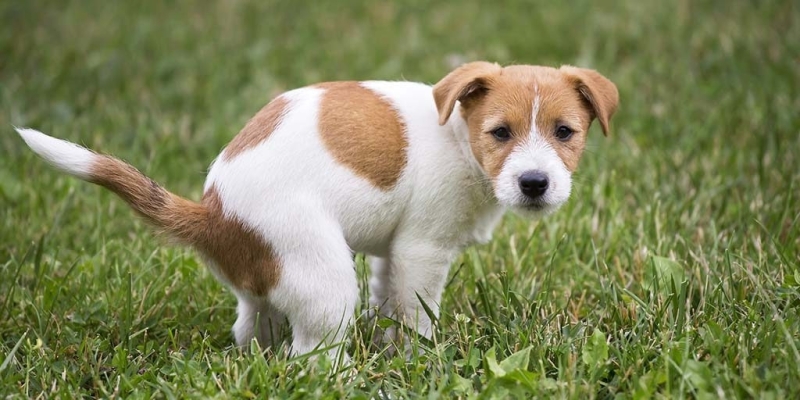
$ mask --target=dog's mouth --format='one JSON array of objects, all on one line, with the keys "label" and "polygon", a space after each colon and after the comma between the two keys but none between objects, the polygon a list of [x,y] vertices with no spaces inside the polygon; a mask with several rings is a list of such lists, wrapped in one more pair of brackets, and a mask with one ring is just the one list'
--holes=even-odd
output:
[{"label": "dog's mouth", "polygon": [[538,218],[550,214],[559,208],[560,204],[553,204],[540,200],[523,200],[512,206],[516,213],[522,216],[533,218]]},{"label": "dog's mouth", "polygon": [[521,208],[528,211],[536,211],[534,212],[542,211],[550,206],[543,201],[539,200],[525,200],[518,206]]}]

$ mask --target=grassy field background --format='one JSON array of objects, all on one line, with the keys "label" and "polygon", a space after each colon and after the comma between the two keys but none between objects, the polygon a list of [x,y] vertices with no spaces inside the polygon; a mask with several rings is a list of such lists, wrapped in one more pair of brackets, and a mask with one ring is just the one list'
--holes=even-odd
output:
[{"label": "grassy field background", "polygon": [[[396,398],[480,397],[647,398],[800,398],[800,26],[800,5],[791,1],[723,1],[425,2],[290,1],[142,2],[2,0],[0,8],[0,397],[148,397]],[[535,224],[508,214],[491,243],[468,249],[453,268],[434,342],[420,344],[425,354],[408,362],[367,346],[371,325],[361,319],[352,336],[353,373],[331,373],[324,360],[291,359],[280,351],[261,354],[235,350],[229,330],[235,318],[235,301],[188,250],[163,246],[119,199],[101,189],[57,173],[27,150],[11,126],[29,126],[125,159],[176,193],[198,200],[208,163],[261,106],[281,91],[321,81],[347,79],[404,79],[434,83],[460,61],[475,60],[552,65],[571,64],[598,69],[618,85],[622,101],[608,139],[595,126],[578,173],[572,199],[560,212]]]}]

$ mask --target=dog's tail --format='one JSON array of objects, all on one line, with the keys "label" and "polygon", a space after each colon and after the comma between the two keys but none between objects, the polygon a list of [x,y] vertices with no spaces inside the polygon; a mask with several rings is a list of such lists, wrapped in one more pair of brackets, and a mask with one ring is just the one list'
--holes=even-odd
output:
[{"label": "dog's tail", "polygon": [[208,210],[203,205],[186,199],[171,193],[130,165],[118,159],[97,153],[73,143],[48,136],[36,130],[17,128],[16,130],[31,149],[53,166],[73,176],[102,186],[117,194],[159,231],[180,242],[189,245],[194,244],[198,233],[204,231],[208,220]]}]

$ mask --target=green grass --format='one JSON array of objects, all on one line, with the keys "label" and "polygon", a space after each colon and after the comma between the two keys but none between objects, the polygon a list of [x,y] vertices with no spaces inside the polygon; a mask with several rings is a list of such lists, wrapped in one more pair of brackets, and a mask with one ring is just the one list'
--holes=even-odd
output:
[{"label": "green grass", "polygon": [[[360,398],[475,397],[652,398],[799,398],[800,390],[800,9],[792,1],[583,1],[399,3],[340,1],[306,5],[301,2],[99,2],[4,1],[0,2],[0,301],[0,397],[185,397]],[[207,165],[253,113],[278,92],[319,81],[342,79],[406,79],[435,83],[456,59],[556,65],[569,63],[598,69],[618,85],[622,100],[608,139],[595,127],[577,175],[572,200],[558,213],[536,224],[508,215],[489,244],[468,249],[453,267],[433,343],[419,343],[425,354],[408,361],[367,348],[371,325],[360,319],[349,343],[354,365],[351,374],[331,373],[324,360],[291,359],[280,351],[264,355],[234,349],[229,329],[235,318],[235,300],[188,250],[163,246],[119,199],[101,189],[53,171],[24,147],[10,125],[30,126],[126,159],[174,192],[198,199]]]}]

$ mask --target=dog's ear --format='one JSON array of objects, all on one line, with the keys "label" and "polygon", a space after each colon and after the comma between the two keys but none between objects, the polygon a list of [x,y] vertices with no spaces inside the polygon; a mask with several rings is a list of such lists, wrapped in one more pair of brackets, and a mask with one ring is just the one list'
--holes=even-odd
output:
[{"label": "dog's ear", "polygon": [[436,84],[433,88],[433,93],[434,99],[439,115],[439,124],[444,125],[448,120],[455,106],[456,101],[465,102],[470,98],[481,95],[488,89],[489,79],[493,74],[498,72],[503,68],[496,64],[487,62],[472,62],[463,65],[451,72]]},{"label": "dog's ear", "polygon": [[559,69],[571,78],[576,88],[587,102],[591,109],[594,118],[598,119],[604,135],[608,135],[610,119],[617,109],[619,100],[619,95],[615,84],[594,70],[574,67],[570,66],[563,66]]}]

